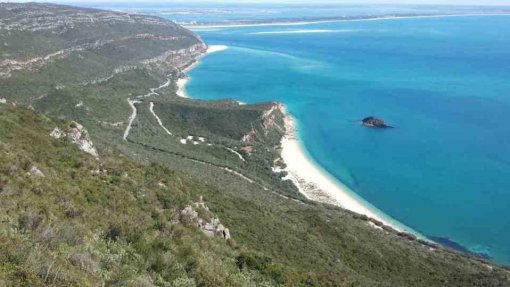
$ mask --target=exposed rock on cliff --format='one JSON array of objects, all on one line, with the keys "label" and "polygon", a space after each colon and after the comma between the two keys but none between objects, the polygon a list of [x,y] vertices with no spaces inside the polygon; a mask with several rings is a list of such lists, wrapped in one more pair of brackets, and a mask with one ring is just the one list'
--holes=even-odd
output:
[{"label": "exposed rock on cliff", "polygon": [[67,137],[71,142],[77,145],[81,150],[90,154],[94,156],[94,157],[98,157],[98,153],[95,147],[88,134],[88,131],[80,124],[76,122],[72,122],[70,126],[66,132],[64,132],[57,127],[50,133],[50,136],[56,139],[59,139],[63,137]]},{"label": "exposed rock on cliff", "polygon": [[190,65],[202,54],[206,52],[207,46],[203,43],[199,43],[187,48],[181,49],[176,51],[174,50],[169,50],[153,58],[147,59],[141,61],[144,67],[151,69],[155,69],[159,70],[163,72],[169,72],[173,70],[180,72],[180,70]]},{"label": "exposed rock on cliff", "polygon": [[266,131],[266,134],[269,129],[275,128],[283,132],[285,131],[285,127],[280,123],[278,122],[283,118],[284,114],[284,107],[282,103],[273,103],[270,109],[263,113],[263,126]]},{"label": "exposed rock on cliff", "polygon": [[261,123],[259,128],[252,127],[249,132],[242,136],[241,141],[246,144],[252,143],[259,138],[267,136],[271,131],[276,131],[282,134],[285,133],[285,125],[283,120],[285,116],[284,107],[282,103],[275,102],[270,105],[268,109],[263,111],[260,118]]},{"label": "exposed rock on cliff", "polygon": [[255,129],[253,128],[252,128],[249,133],[248,133],[242,137],[241,141],[245,143],[249,143],[254,141],[256,138],[257,133]]},{"label": "exposed rock on cliff", "polygon": [[[4,42],[0,63],[0,79],[13,77],[16,71],[39,71],[52,62],[67,60],[74,63],[77,54],[85,58],[106,55],[108,60],[102,61],[110,70],[96,73],[97,79],[88,79],[83,83],[99,83],[108,79],[118,73],[149,65],[160,69],[179,68],[186,66],[199,53],[205,52],[207,46],[191,32],[170,21],[157,17],[109,11],[48,4],[26,3],[0,3],[0,40]],[[15,37],[23,37],[23,41],[9,41]]]},{"label": "exposed rock on cliff", "polygon": [[200,200],[192,205],[186,206],[181,212],[181,221],[186,224],[191,225],[195,225],[206,235],[210,237],[216,236],[227,240],[231,238],[229,229],[224,226],[214,215],[205,204],[201,197]]},{"label": "exposed rock on cliff", "polygon": [[28,172],[28,174],[33,176],[40,177],[45,177],[44,173],[38,168],[35,166],[31,166]]}]

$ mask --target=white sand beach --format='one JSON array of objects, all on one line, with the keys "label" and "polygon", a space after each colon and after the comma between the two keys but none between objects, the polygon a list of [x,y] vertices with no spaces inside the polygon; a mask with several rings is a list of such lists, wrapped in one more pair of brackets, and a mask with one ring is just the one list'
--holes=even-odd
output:
[{"label": "white sand beach", "polygon": [[[179,97],[188,98],[189,98],[186,93],[185,87],[189,80],[189,76],[188,76],[184,74],[191,70],[198,65],[199,61],[198,61],[186,68],[183,72],[184,76],[178,79],[176,85],[177,85],[177,89],[176,93]],[[210,45],[207,50],[205,54],[205,55],[217,52],[223,51],[229,48],[225,45]]]},{"label": "white sand beach", "polygon": [[282,148],[281,156],[287,166],[285,170],[288,174],[286,179],[292,180],[297,186],[301,193],[309,199],[320,202],[336,205],[354,212],[365,215],[380,221],[399,231],[404,231],[419,235],[418,233],[390,218],[357,196],[347,187],[338,181],[331,175],[312,160],[309,156],[297,137],[294,119],[287,114],[285,124],[286,136],[281,140]]},{"label": "white sand beach", "polygon": [[188,81],[188,77],[187,76],[178,79],[176,85],[177,83],[177,89],[176,93],[179,97],[188,98],[185,91],[185,87]]},{"label": "white sand beach", "polygon": [[[282,150],[281,157],[287,166],[285,170],[288,174],[286,179],[292,180],[303,195],[312,200],[339,206],[357,213],[362,214],[380,221],[396,230],[409,232],[421,237],[418,233],[394,220],[365,201],[314,162],[302,146],[297,136],[295,125],[295,121],[286,111],[282,105],[282,110],[286,114],[285,123],[286,136],[281,140]],[[177,94],[178,96],[187,98],[185,87],[190,78],[186,75],[177,81]],[[222,45],[211,45],[205,54],[215,53],[228,49],[228,46]],[[198,61],[186,69],[184,73],[194,68],[198,63]],[[272,170],[278,170],[277,167]]]},{"label": "white sand beach", "polygon": [[208,48],[206,54],[208,54],[222,51],[228,49],[228,46],[224,45],[210,45],[212,46],[208,46]]},{"label": "white sand beach", "polygon": [[473,13],[467,14],[441,14],[425,15],[403,16],[387,16],[347,19],[318,20],[305,21],[283,22],[254,23],[249,23],[243,24],[233,23],[197,24],[181,24],[186,28],[195,31],[200,31],[210,29],[229,28],[252,27],[275,26],[300,26],[314,24],[345,22],[377,21],[405,19],[428,18],[457,17],[489,16],[510,16],[508,13]]}]

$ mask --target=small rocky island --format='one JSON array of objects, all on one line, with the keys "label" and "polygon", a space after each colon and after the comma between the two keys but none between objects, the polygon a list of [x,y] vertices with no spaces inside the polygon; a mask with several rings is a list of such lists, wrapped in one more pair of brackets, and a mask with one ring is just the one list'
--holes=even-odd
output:
[{"label": "small rocky island", "polygon": [[361,122],[363,126],[373,128],[391,128],[393,127],[388,125],[381,119],[370,116],[368,117],[364,118]]}]

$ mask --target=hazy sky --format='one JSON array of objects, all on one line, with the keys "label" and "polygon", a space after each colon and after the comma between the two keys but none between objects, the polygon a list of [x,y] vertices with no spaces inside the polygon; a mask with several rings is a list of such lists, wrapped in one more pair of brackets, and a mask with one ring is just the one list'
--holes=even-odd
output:
[{"label": "hazy sky", "polygon": [[[105,4],[110,3],[131,3],[135,2],[146,3],[148,2],[153,3],[304,3],[308,4],[317,3],[327,3],[350,4],[362,4],[360,3],[369,4],[436,4],[459,5],[510,5],[510,0],[432,0],[320,0],[316,1],[296,0],[219,0],[140,0],[61,0],[35,0],[35,2],[73,3],[101,3]],[[12,1],[0,0],[0,2],[34,2],[34,0],[18,0]]]}]

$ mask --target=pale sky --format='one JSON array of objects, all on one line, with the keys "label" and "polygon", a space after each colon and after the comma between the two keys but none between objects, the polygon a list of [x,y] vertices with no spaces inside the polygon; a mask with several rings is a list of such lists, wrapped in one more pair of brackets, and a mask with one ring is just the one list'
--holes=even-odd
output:
[{"label": "pale sky", "polygon": [[[12,1],[0,0],[0,2],[42,2],[65,3],[100,3],[104,4],[113,3],[174,3],[251,3],[272,3],[276,4],[289,3],[301,3],[312,4],[311,1],[301,0],[220,0],[141,0],[62,0],[16,0]],[[319,0],[312,3],[345,4],[433,4],[456,5],[510,5],[510,0],[432,0]]]}]

